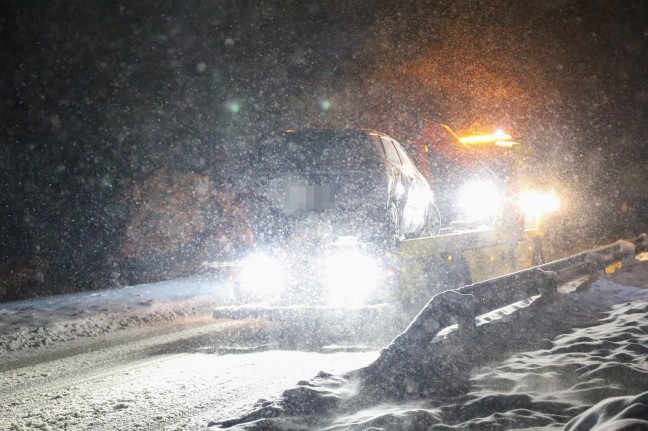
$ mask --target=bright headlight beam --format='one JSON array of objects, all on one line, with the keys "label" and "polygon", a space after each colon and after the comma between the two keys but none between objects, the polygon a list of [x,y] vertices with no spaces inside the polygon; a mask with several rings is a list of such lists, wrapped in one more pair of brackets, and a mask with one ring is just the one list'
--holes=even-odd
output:
[{"label": "bright headlight beam", "polygon": [[466,184],[460,192],[458,204],[465,217],[472,221],[490,221],[496,216],[500,209],[502,201],[502,194],[498,187],[493,183],[489,181],[476,181]]},{"label": "bright headlight beam", "polygon": [[264,299],[275,297],[280,293],[285,284],[287,278],[282,263],[278,258],[262,253],[253,253],[243,260],[238,277],[238,281],[239,287],[244,294]]},{"label": "bright headlight beam", "polygon": [[361,303],[374,291],[383,275],[382,266],[374,259],[357,250],[343,250],[326,258],[323,262],[323,280],[326,291],[326,298],[329,303],[335,305],[356,305]]},{"label": "bright headlight beam", "polygon": [[558,209],[560,205],[560,200],[554,191],[552,190],[548,192],[527,191],[520,193],[519,202],[519,208],[526,217],[536,220]]}]

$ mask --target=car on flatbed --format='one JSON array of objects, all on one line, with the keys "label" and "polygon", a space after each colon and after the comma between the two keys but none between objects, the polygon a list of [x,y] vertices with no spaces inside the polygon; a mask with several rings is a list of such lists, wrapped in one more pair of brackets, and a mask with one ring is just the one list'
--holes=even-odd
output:
[{"label": "car on flatbed", "polygon": [[[260,301],[279,306],[295,304],[314,306],[395,303],[411,312],[417,311],[435,293],[517,270],[540,262],[541,243],[536,229],[527,230],[515,211],[504,211],[501,204],[506,191],[493,187],[490,177],[473,184],[474,178],[462,178],[448,192],[475,213],[466,222],[450,224],[451,229],[444,229],[429,183],[399,143],[386,134],[363,130],[307,130],[275,133],[251,146],[247,183],[242,195],[249,213],[249,221],[255,237],[253,250],[233,262],[213,262],[208,264],[211,268],[227,270],[237,298],[244,304]],[[422,169],[438,187],[445,173],[439,167],[431,145],[421,139],[414,156]]]},{"label": "car on flatbed", "polygon": [[252,229],[259,244],[284,243],[294,237],[311,238],[315,236],[322,242],[334,242],[338,237],[353,236],[363,241],[379,242],[420,236],[428,233],[436,215],[430,186],[398,142],[385,134],[371,131],[347,129],[323,130],[306,129],[296,131],[290,130],[268,136],[253,148],[250,179],[244,192]]}]

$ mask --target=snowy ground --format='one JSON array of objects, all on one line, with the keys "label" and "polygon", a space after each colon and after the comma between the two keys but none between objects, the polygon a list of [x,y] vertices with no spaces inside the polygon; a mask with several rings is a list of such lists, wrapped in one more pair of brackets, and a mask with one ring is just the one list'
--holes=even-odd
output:
[{"label": "snowy ground", "polygon": [[[389,381],[389,372],[374,377],[375,388],[362,385],[379,351],[289,351],[261,345],[264,329],[262,322],[212,321],[211,307],[233,302],[225,284],[210,276],[28,301],[0,304],[0,402],[3,406],[0,430],[57,429],[205,429],[211,421],[213,429],[225,425],[240,429],[426,429],[561,429],[572,418],[580,424],[633,416],[647,403],[646,397],[633,399],[648,390],[648,256],[643,254],[640,261],[598,281],[585,291],[563,295],[554,306],[534,309],[534,318],[504,317],[499,324],[484,325],[475,349],[484,359],[469,370],[464,392],[439,396],[394,398],[380,391]],[[586,410],[603,399],[607,404]],[[630,396],[610,403],[612,396]]]},{"label": "snowy ground", "polygon": [[330,349],[324,352],[280,350],[270,342],[266,325],[258,320],[242,321],[215,321],[212,317],[213,306],[231,304],[233,299],[226,285],[216,277],[206,275],[194,278],[25,301],[0,304],[0,430],[113,430],[206,429],[209,421],[231,417],[250,409],[261,398],[279,396],[285,387],[311,377],[321,370],[344,372],[363,366],[376,358],[376,348],[352,352]]},{"label": "snowy ground", "polygon": [[[379,361],[350,373],[332,376],[322,375],[287,390],[276,401],[257,405],[251,412],[237,419],[212,422],[212,429],[287,430],[325,429],[330,430],[489,430],[512,429],[537,430],[648,430],[648,256],[644,254],[641,259],[597,281],[586,290],[567,293],[567,288],[555,302],[531,304],[525,313],[513,313],[498,321],[478,327],[478,333],[466,350],[453,347],[462,343],[461,337],[451,337],[426,350],[425,354],[402,359],[400,363],[417,371],[413,374],[404,373],[400,365],[387,370],[375,366]],[[430,363],[429,354],[458,358],[464,369],[456,370],[450,362],[445,368],[452,377],[431,373],[437,364]],[[428,393],[391,390],[395,387],[420,387],[423,380]],[[462,356],[470,356],[467,368]],[[468,371],[463,382],[462,371]]]},{"label": "snowy ground", "polygon": [[5,303],[0,303],[0,352],[6,359],[6,353],[70,341],[80,338],[96,336],[135,327],[176,321],[181,318],[209,314],[214,305],[231,303],[233,299],[225,284],[216,276],[203,275],[199,277],[73,294],[61,295],[39,299]]}]

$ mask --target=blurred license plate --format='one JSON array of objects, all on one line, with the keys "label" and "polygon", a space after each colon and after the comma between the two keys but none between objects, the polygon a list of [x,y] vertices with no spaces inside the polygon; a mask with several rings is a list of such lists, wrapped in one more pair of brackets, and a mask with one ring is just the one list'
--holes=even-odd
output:
[{"label": "blurred license plate", "polygon": [[331,209],[335,207],[335,196],[333,188],[329,186],[290,186],[288,193],[288,208],[292,210],[318,210]]}]

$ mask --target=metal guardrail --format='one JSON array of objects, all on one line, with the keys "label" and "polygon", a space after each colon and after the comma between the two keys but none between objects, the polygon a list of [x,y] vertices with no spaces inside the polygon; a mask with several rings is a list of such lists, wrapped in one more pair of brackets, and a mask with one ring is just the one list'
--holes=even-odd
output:
[{"label": "metal guardrail", "polygon": [[621,240],[606,246],[587,251],[565,258],[538,266],[537,268],[547,271],[555,272],[558,276],[560,282],[566,282],[604,269],[610,265],[648,249],[648,235],[644,233],[639,236],[634,240],[628,241]]},{"label": "metal guardrail", "polygon": [[430,343],[439,332],[457,322],[459,331],[473,331],[476,327],[476,317],[480,315],[538,295],[545,301],[552,301],[558,293],[558,286],[582,277],[588,277],[584,284],[592,281],[610,265],[632,258],[638,253],[648,250],[648,235],[644,233],[632,241],[621,240],[609,245],[601,247],[515,273],[476,283],[435,295],[420,312],[410,324],[382,353],[377,363],[388,361],[388,357],[398,356],[400,352],[415,351],[415,347],[421,343]]}]

